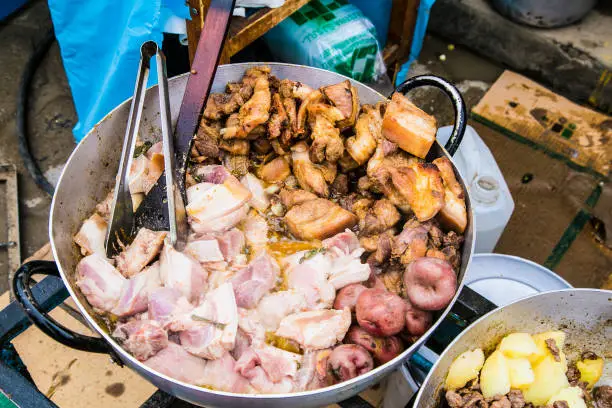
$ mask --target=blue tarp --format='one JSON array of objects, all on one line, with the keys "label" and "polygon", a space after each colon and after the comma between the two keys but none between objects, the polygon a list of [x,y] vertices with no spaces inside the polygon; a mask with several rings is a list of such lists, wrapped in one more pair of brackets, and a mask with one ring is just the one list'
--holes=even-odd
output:
[{"label": "blue tarp", "polygon": [[[73,130],[76,141],[80,141],[94,125],[119,103],[132,96],[137,72],[141,44],[148,40],[156,41],[161,47],[163,26],[169,15],[177,15],[187,19],[189,15],[184,0],[121,0],[99,1],[65,0],[48,0],[49,6],[66,73],[71,90],[78,117],[78,122]],[[152,85],[157,81],[153,63],[148,85]]]}]

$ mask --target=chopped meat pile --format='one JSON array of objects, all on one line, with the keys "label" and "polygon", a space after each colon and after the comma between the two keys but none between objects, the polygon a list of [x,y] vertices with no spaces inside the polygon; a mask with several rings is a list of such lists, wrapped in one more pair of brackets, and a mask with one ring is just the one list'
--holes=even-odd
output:
[{"label": "chopped meat pile", "polygon": [[[288,393],[322,388],[353,378],[395,358],[433,323],[433,311],[444,309],[455,295],[463,238],[467,223],[464,192],[447,158],[428,163],[423,160],[435,139],[435,121],[398,93],[389,102],[360,106],[357,90],[349,80],[315,89],[299,82],[274,77],[267,66],[248,69],[240,82],[228,83],[225,92],[210,95],[193,142],[186,180],[186,211],[191,231],[185,248],[180,252],[166,241],[167,231],[139,230],[134,240],[113,259],[106,259],[104,242],[112,198],[111,193],[73,237],[83,256],[76,268],[76,282],[82,293],[119,343],[146,366],[180,381],[217,390],[240,393]],[[161,144],[144,144],[138,148],[130,170],[130,188],[135,209],[160,176],[164,162]],[[522,408],[510,398],[498,402],[497,408]],[[473,389],[470,405],[481,405]]]}]

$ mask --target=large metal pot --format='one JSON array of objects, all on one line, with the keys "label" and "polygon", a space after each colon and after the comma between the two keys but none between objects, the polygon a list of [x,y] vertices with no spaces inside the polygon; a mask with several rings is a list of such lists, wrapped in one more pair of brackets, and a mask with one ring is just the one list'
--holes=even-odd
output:
[{"label": "large metal pot", "polygon": [[[56,263],[28,263],[16,273],[13,284],[17,298],[35,324],[45,332],[64,344],[78,349],[111,354],[159,388],[182,399],[201,406],[231,407],[320,406],[347,399],[377,382],[409,358],[436,328],[436,324],[414,344],[393,360],[360,377],[327,388],[300,393],[267,395],[248,395],[214,391],[178,381],[152,370],[123,350],[96,319],[90,306],[75,285],[75,267],[80,258],[79,252],[71,239],[82,223],[94,210],[96,203],[103,200],[114,184],[131,101],[126,101],[111,112],[81,141],[70,157],[59,180],[51,207],[49,230],[51,245]],[[82,314],[101,338],[86,337],[69,331],[41,313],[28,288],[29,276],[35,273],[59,274]],[[448,94],[453,101],[456,113],[456,125],[449,150],[456,150],[466,125],[465,107],[458,91],[448,83],[436,77],[425,76],[406,82],[399,90],[404,92],[421,85],[436,86]],[[272,74],[280,78],[290,78],[315,87],[347,80],[345,76],[319,69],[294,65],[270,63]],[[147,91],[140,136],[144,138],[159,137],[158,91],[153,88]],[[468,223],[462,255],[462,263],[458,277],[459,285],[457,293],[447,308],[437,315],[438,324],[447,314],[459,295],[473,249],[473,219],[468,196],[466,198],[468,213]],[[240,80],[245,70],[256,64],[238,64],[219,66],[213,86],[213,92],[222,92],[227,82]],[[169,80],[170,102],[174,126],[188,77],[184,75]],[[358,91],[361,102],[371,104],[386,99],[383,95],[360,83],[352,81]],[[431,158],[450,155],[436,141],[430,152]]]},{"label": "large metal pot", "polygon": [[537,294],[517,301],[490,312],[472,324],[446,348],[432,368],[423,383],[416,397],[413,407],[438,407],[444,395],[443,384],[451,363],[460,353],[480,347],[484,350],[492,350],[503,336],[515,331],[534,333],[552,330],[563,330],[567,335],[567,352],[568,360],[576,360],[583,351],[589,350],[607,358],[611,357],[610,343],[612,338],[612,291],[592,289],[565,289]]}]

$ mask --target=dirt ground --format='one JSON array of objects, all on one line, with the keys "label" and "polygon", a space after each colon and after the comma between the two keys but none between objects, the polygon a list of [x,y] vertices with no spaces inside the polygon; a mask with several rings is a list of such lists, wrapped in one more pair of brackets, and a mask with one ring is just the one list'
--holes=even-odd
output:
[{"label": "dirt ground", "polygon": [[[14,163],[19,171],[19,202],[22,254],[23,260],[48,241],[47,228],[50,197],[37,187],[24,168],[18,152],[16,124],[17,98],[20,79],[23,69],[36,44],[51,26],[46,3],[37,0],[20,14],[0,25],[0,42],[3,46],[0,54],[0,164]],[[76,119],[69,88],[60,58],[58,46],[54,44],[37,72],[31,94],[31,104],[28,110],[31,125],[30,138],[33,153],[46,176],[53,181],[57,180],[63,165],[75,145],[71,131]],[[453,81],[463,93],[470,108],[478,101],[503,70],[500,66],[457,46],[452,51],[448,49],[449,42],[428,35],[419,62],[412,67],[411,75],[432,72]],[[517,209],[524,208],[521,213],[513,218],[498,247],[504,252],[530,258],[542,263],[571,218],[573,211],[566,208],[559,210],[551,204],[546,221],[556,232],[549,243],[538,245],[537,232],[529,228],[527,216],[533,209],[556,201],[539,201],[537,192],[529,198],[523,194],[516,197]],[[508,141],[488,135],[485,140],[495,155],[510,186],[516,184],[521,175],[540,165],[542,173],[548,170],[540,154],[523,146],[520,157],[516,155],[505,155],[506,150],[515,148]],[[565,259],[560,263],[561,274],[572,283],[579,286],[601,286],[611,268],[609,258],[603,257],[595,263],[586,263],[588,267],[577,270]],[[440,126],[452,123],[451,105],[436,91],[417,91],[411,95],[418,105],[436,115]],[[0,248],[0,294],[8,288],[6,253]],[[568,176],[567,171],[559,167],[554,184],[562,185]],[[6,239],[6,226],[0,221],[0,243]],[[6,207],[4,192],[0,188],[0,211]],[[585,231],[584,243],[591,239],[589,231]],[[583,183],[590,192],[591,179]],[[585,251],[574,251],[579,259]],[[0,213],[0,220],[4,218],[4,213]],[[517,164],[517,157],[523,161]]]}]

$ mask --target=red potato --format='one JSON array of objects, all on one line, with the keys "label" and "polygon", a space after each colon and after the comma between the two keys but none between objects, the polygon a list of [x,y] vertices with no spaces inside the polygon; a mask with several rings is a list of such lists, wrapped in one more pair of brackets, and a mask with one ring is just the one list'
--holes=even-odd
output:
[{"label": "red potato", "polygon": [[406,304],[406,329],[409,334],[415,336],[421,336],[432,326],[433,316],[431,312],[422,310],[417,308],[408,301]]},{"label": "red potato", "polygon": [[356,314],[357,320],[360,326],[370,333],[377,336],[390,336],[398,333],[405,327],[405,301],[397,295],[383,289],[375,288],[371,288],[363,291],[358,298],[356,306]]},{"label": "red potato", "polygon": [[432,311],[441,310],[449,304],[456,292],[457,288],[457,279],[452,267],[448,261],[436,258],[426,257],[422,257],[415,260],[408,265],[404,274],[404,285],[407,296],[412,305],[420,309],[427,311]]},{"label": "red potato", "polygon": [[350,308],[351,312],[354,312],[357,300],[362,291],[366,290],[368,288],[358,283],[354,283],[356,284],[351,284],[344,287],[339,290],[336,296],[333,307],[338,310],[342,310],[346,307]]},{"label": "red potato", "polygon": [[327,367],[328,371],[334,379],[336,383],[345,381],[356,377],[373,369],[374,365],[372,357],[366,349],[358,345],[352,344],[344,344],[335,348],[329,356],[327,363]]},{"label": "red potato", "polygon": [[383,364],[393,359],[403,351],[403,346],[401,341],[397,336],[381,337],[373,336],[362,328],[358,326],[353,326],[346,335],[345,342],[360,345],[370,352],[378,363]]}]

